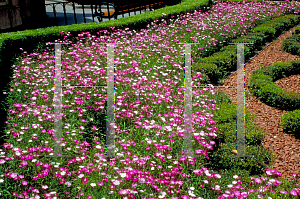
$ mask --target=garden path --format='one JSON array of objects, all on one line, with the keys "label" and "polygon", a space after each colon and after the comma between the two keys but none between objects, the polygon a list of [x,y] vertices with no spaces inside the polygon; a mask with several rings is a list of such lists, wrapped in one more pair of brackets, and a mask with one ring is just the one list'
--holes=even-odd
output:
[{"label": "garden path", "polygon": [[[278,170],[283,176],[274,179],[287,179],[290,183],[293,179],[292,173],[300,174],[300,141],[292,135],[283,133],[283,129],[280,126],[281,116],[287,112],[279,110],[275,108],[271,107],[260,101],[254,96],[249,95],[245,97],[245,103],[246,109],[257,116],[255,121],[256,125],[264,129],[267,133],[263,142],[263,146],[274,154],[276,158],[276,162],[272,164],[274,169]],[[251,60],[245,65],[245,85],[246,87],[253,71],[259,69],[260,65],[269,66],[277,62],[284,62],[296,60],[300,60],[300,56],[293,55],[289,53],[284,52],[281,47],[284,39],[292,35],[292,33],[296,27],[300,27],[300,24],[280,36],[267,47],[260,52]],[[300,84],[300,75],[294,75],[277,81],[274,83],[286,90],[300,93],[299,87],[296,86]],[[237,102],[237,90],[233,88],[214,88],[214,90],[223,92],[229,95],[235,105]],[[237,73],[235,73],[224,81],[224,85],[236,85],[237,77]]]}]

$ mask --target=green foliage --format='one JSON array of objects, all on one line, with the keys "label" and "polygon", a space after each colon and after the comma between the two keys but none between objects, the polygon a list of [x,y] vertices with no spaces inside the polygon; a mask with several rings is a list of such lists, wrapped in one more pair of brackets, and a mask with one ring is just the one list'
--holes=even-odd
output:
[{"label": "green foliage", "polygon": [[294,109],[300,109],[300,94],[285,91],[278,86],[273,84],[273,82],[282,78],[287,77],[291,75],[300,73],[300,62],[298,59],[297,61],[287,62],[277,62],[270,66],[259,69],[253,72],[249,81],[250,90],[262,101],[268,105],[275,107],[279,109],[291,111],[284,115],[282,117],[281,125],[285,132],[293,134],[297,137],[299,137],[300,123],[300,114],[299,110]]},{"label": "green foliage", "polygon": [[294,36],[294,38],[290,37],[289,37],[285,39],[284,40],[282,44],[282,49],[286,52],[288,52],[292,54],[296,55],[297,51],[300,48],[297,46],[298,42],[295,38]]},{"label": "green foliage", "polygon": [[[106,111],[102,111],[101,109],[97,111],[96,111],[93,109],[88,109],[87,112],[87,118],[91,118],[93,119],[92,121],[90,120],[86,121],[83,126],[84,128],[84,133],[82,134],[86,142],[88,142],[90,145],[95,143],[94,138],[95,140],[95,136],[99,137],[99,139],[104,145],[106,138],[106,119],[107,121]],[[93,126],[96,126],[97,130],[92,130]]]},{"label": "green foliage", "polygon": [[282,45],[282,49],[286,52],[290,53],[294,55],[300,55],[300,34],[296,34],[296,32],[299,33],[300,29],[297,29],[296,27],[295,31],[294,31],[292,36],[288,37],[285,39],[284,40]]},{"label": "green foliage", "polygon": [[[212,63],[200,63],[198,62],[197,64],[196,62],[192,68],[194,73],[201,72],[199,73],[204,74],[209,78],[209,82],[217,82],[217,81],[222,75],[221,71],[219,71],[219,69],[217,65]],[[202,75],[201,76],[202,78]]]},{"label": "green foliage", "polygon": [[[198,63],[195,63],[193,67],[194,69],[199,71],[201,70],[206,71],[208,77],[210,77],[212,82],[216,82],[220,79],[224,77],[228,74],[228,71],[233,70],[233,69],[236,65],[236,53],[235,53],[231,51],[221,51],[223,52],[214,53],[212,56],[199,59]],[[204,65],[205,62],[205,67]]]},{"label": "green foliage", "polygon": [[278,21],[273,20],[267,23],[264,23],[263,26],[267,27],[271,27],[275,29],[276,30],[275,37],[279,36],[286,28],[287,30],[287,28],[283,22],[280,22]]},{"label": "green foliage", "polygon": [[216,105],[217,109],[212,112],[216,124],[218,135],[215,140],[214,150],[208,152],[209,156],[208,164],[210,165],[213,170],[217,170],[219,172],[223,170],[233,171],[238,170],[241,172],[245,171],[251,174],[263,174],[266,167],[273,157],[272,157],[271,153],[259,146],[264,138],[266,134],[261,128],[257,128],[254,122],[255,116],[248,111],[246,111],[245,124],[245,135],[246,155],[250,155],[255,157],[238,158],[233,157],[229,157],[232,156],[231,150],[236,148],[236,114],[237,109],[236,105],[227,103],[230,101],[230,97],[222,92],[218,92],[214,95],[214,99],[216,99]]},{"label": "green foliage", "polygon": [[210,79],[205,73],[201,73],[201,77],[199,78],[201,78],[200,83],[203,84],[209,84],[210,80]]},{"label": "green foliage", "polygon": [[215,91],[217,92],[214,94],[213,94],[209,91],[203,91],[204,94],[207,95],[208,100],[209,99],[214,99],[216,104],[231,104],[232,100],[231,99],[228,95],[223,92],[219,91]]},{"label": "green foliage", "polygon": [[285,91],[277,85],[274,85],[273,82],[281,78],[300,72],[299,65],[299,61],[295,62],[285,62],[287,63],[278,62],[270,66],[259,69],[253,72],[249,81],[250,90],[262,101],[270,106],[275,107],[279,109],[286,110],[294,110],[300,108],[300,95],[295,93]]},{"label": "green foliage", "polygon": [[[228,45],[220,48],[219,52],[217,52],[208,57],[203,56],[197,60],[193,67],[193,70],[199,72],[206,75],[211,83],[216,84],[222,79],[224,79],[230,71],[236,70],[237,52],[237,45]],[[270,41],[277,35],[290,27],[293,22],[298,20],[298,18],[292,15],[288,15],[288,17],[279,17],[258,26],[254,29],[254,33],[250,33],[246,35],[240,37],[236,39],[232,39],[230,43],[250,43],[244,45],[244,55],[246,60],[247,60],[254,55],[255,51],[261,50],[262,46],[260,45],[265,42]],[[267,16],[264,21],[268,20]]]},{"label": "green foliage", "polygon": [[272,41],[270,40],[274,38],[276,33],[276,29],[272,28],[274,27],[262,26],[258,26],[254,28],[255,33],[256,32],[265,34],[267,37],[267,41]]},{"label": "green foliage", "polygon": [[293,14],[289,14],[287,15],[279,17],[282,18],[286,18],[291,19],[292,25],[292,27],[298,24],[299,24],[300,20],[300,16],[298,15]]},{"label": "green foliage", "polygon": [[291,111],[285,114],[281,117],[281,125],[285,132],[292,134],[296,137],[300,138],[300,110],[293,110],[295,111]]},{"label": "green foliage", "polygon": [[221,143],[219,148],[217,152],[215,152],[209,156],[209,162],[212,166],[212,169],[217,170],[244,170],[248,171],[251,175],[256,174],[260,175],[263,174],[268,166],[273,158],[271,152],[265,149],[260,146],[246,146],[245,149],[245,155],[249,155],[253,157],[229,157],[235,155],[231,153],[231,149],[236,149],[236,144],[235,142],[233,143]]},{"label": "green foliage", "polygon": [[237,115],[236,109],[236,105],[232,104],[227,104],[221,103],[223,104],[217,104],[216,107],[220,109],[218,109],[214,110],[213,113],[215,122],[218,123],[230,122],[236,119],[236,113]]},{"label": "green foliage", "polygon": [[293,23],[291,19],[287,18],[279,17],[281,18],[276,18],[271,21],[277,22],[281,22],[280,23],[284,24],[284,28],[282,29],[287,29],[293,27]]},{"label": "green foliage", "polygon": [[266,42],[266,36],[258,34],[252,33],[247,34],[244,38],[249,39],[250,39],[251,43],[253,43],[253,48],[254,46],[255,50],[261,50],[261,44]]},{"label": "green foliage", "polygon": [[296,35],[300,33],[300,28],[298,27],[299,28],[295,28],[293,34],[292,32],[293,36],[295,34]]},{"label": "green foliage", "polygon": [[276,81],[282,78],[288,77],[289,76],[293,74],[294,74],[299,71],[300,73],[299,69],[292,67],[294,66],[290,63],[292,62],[277,62],[272,65],[268,67],[265,67],[261,70],[265,73],[263,74],[269,73],[266,75],[270,75],[272,77],[273,81]]}]

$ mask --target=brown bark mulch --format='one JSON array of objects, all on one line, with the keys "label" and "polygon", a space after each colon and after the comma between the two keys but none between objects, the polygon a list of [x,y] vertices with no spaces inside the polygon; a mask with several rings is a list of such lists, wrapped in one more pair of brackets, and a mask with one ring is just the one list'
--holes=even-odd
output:
[{"label": "brown bark mulch", "polygon": [[[272,152],[276,158],[276,162],[271,164],[273,168],[279,171],[283,175],[280,177],[275,178],[277,179],[286,179],[290,182],[294,178],[291,174],[295,173],[300,174],[300,141],[292,135],[284,133],[282,128],[279,125],[281,120],[281,116],[286,113],[286,111],[276,110],[278,109],[269,106],[259,100],[254,96],[249,95],[245,97],[245,105],[247,110],[257,116],[255,121],[256,125],[264,129],[267,133],[263,142],[263,146],[268,150],[272,151]],[[292,35],[292,33],[296,27],[300,27],[300,24],[279,37],[245,65],[245,86],[248,87],[248,82],[253,71],[259,69],[262,63],[263,67],[272,65],[276,62],[284,62],[296,60],[300,60],[300,56],[293,55],[289,53],[284,52],[281,47],[284,39]],[[294,75],[289,77],[281,79],[273,83],[290,92],[300,93],[300,75]],[[236,88],[216,88],[214,90],[223,92],[229,95],[235,105],[237,101],[237,92]],[[224,81],[224,85],[237,85],[237,73],[235,73]]]}]

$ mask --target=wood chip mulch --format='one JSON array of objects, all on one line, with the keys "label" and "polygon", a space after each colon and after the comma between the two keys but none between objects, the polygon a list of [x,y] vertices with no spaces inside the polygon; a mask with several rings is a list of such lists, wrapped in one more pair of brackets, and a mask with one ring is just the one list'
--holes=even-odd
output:
[{"label": "wood chip mulch", "polygon": [[[256,125],[264,129],[267,133],[263,142],[264,147],[272,152],[276,158],[276,162],[271,164],[273,168],[279,171],[283,175],[280,177],[276,177],[277,180],[287,179],[288,182],[292,181],[294,177],[291,175],[295,173],[300,174],[300,141],[292,135],[284,133],[282,128],[280,126],[281,116],[286,113],[286,111],[276,110],[278,109],[269,106],[259,100],[254,96],[249,95],[245,97],[245,105],[247,110],[257,116],[255,121]],[[300,27],[300,24],[280,36],[267,47],[260,52],[245,65],[245,87],[248,87],[248,82],[253,71],[259,69],[261,64],[268,67],[276,62],[284,62],[296,60],[300,60],[300,57],[284,52],[281,47],[284,39],[292,35],[292,33],[296,27]],[[300,75],[295,75],[281,79],[273,83],[278,85],[285,90],[293,92],[300,93]],[[213,88],[217,91],[221,91],[229,95],[235,105],[237,101],[237,88]],[[235,73],[224,81],[224,85],[237,85],[237,73]]]}]

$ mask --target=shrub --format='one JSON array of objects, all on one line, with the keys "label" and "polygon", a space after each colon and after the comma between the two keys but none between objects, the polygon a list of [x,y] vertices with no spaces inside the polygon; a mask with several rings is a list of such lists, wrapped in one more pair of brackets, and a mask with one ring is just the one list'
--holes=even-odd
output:
[{"label": "shrub", "polygon": [[287,29],[293,27],[293,23],[291,19],[287,18],[279,17],[281,18],[276,18],[271,21],[279,22],[283,24],[284,24],[284,29]]},{"label": "shrub", "polygon": [[[217,81],[222,74],[219,70],[218,66],[216,64],[210,63],[205,63],[197,62],[199,63],[195,63],[193,67],[192,66],[193,72],[198,73],[196,72],[201,72],[201,74],[205,74],[209,79],[209,82],[217,82]],[[202,78],[202,75],[201,76]]]},{"label": "shrub", "polygon": [[293,33],[293,35],[285,39],[284,40],[282,45],[282,49],[286,52],[288,52],[294,55],[300,55],[299,53],[300,51],[300,36],[299,34],[295,34],[296,32],[299,33],[300,31],[300,29],[297,29],[297,27]]},{"label": "shrub", "polygon": [[298,24],[299,24],[300,20],[300,16],[298,15],[293,14],[289,14],[287,15],[279,17],[282,18],[287,18],[292,20],[292,27]]},{"label": "shrub", "polygon": [[281,117],[281,122],[280,124],[285,132],[292,134],[296,137],[300,138],[300,110],[295,110],[290,112],[289,112],[285,114]]},{"label": "shrub", "polygon": [[264,23],[263,26],[267,27],[271,27],[275,29],[276,33],[275,31],[275,37],[280,35],[285,29],[285,25],[283,23],[275,21],[271,20],[273,21],[267,22],[269,23]]},{"label": "shrub", "polygon": [[295,34],[296,35],[300,33],[300,28],[295,28],[294,33],[293,31],[293,36]]},{"label": "shrub", "polygon": [[294,110],[300,108],[300,94],[285,91],[278,86],[271,83],[277,80],[291,75],[300,73],[300,62],[298,59],[297,61],[287,62],[278,62],[270,66],[261,68],[253,72],[249,81],[250,90],[262,101],[271,106],[281,109],[285,110],[292,111],[282,116],[281,125],[285,132],[293,134],[297,137],[300,137],[300,110]]},{"label": "shrub", "polygon": [[272,27],[264,26],[258,26],[254,28],[254,31],[258,33],[261,33],[267,36],[267,41],[270,41],[275,37],[276,31],[277,30]]}]

